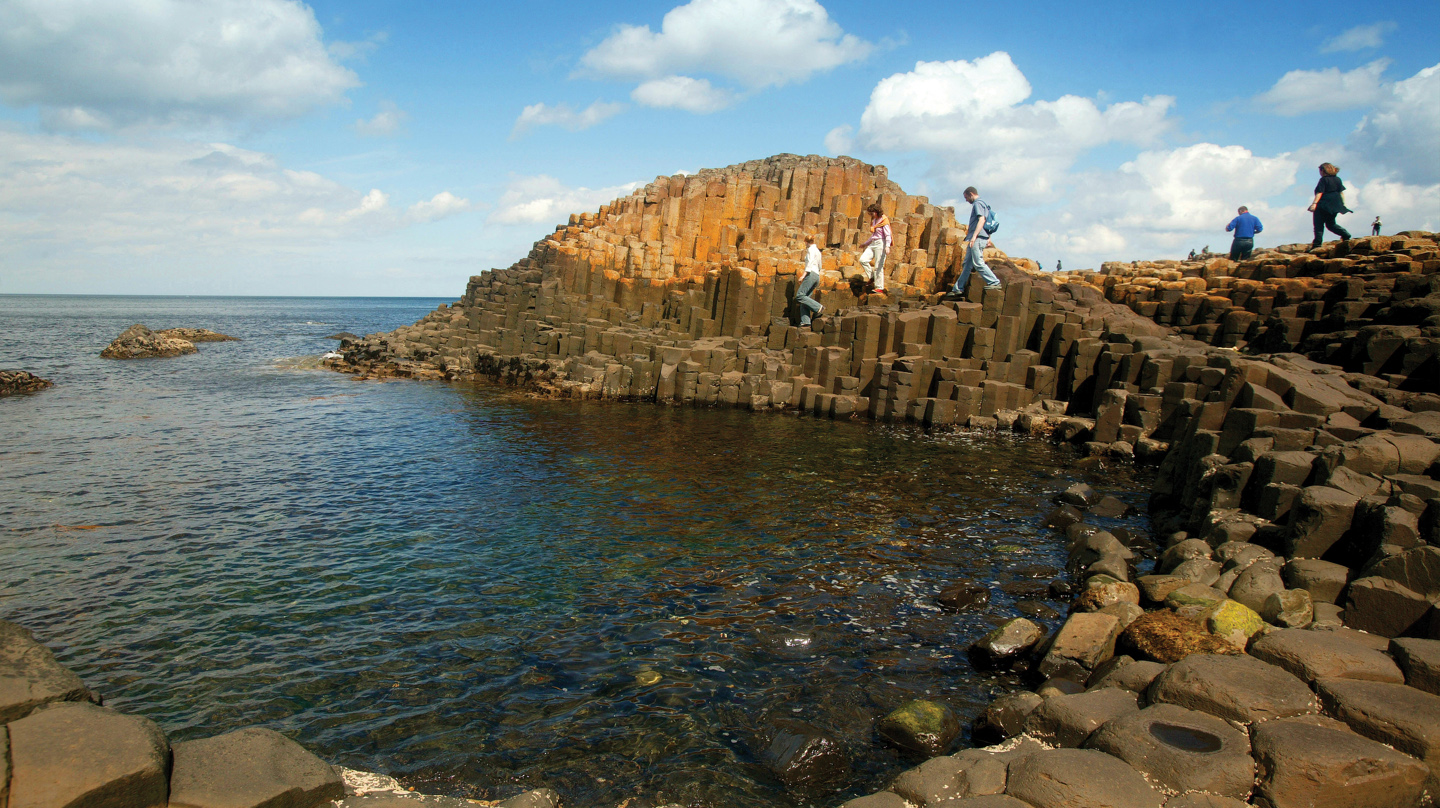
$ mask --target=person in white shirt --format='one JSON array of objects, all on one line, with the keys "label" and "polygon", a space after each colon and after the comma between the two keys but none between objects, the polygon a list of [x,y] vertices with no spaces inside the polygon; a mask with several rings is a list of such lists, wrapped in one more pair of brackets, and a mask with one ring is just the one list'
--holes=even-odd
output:
[{"label": "person in white shirt", "polygon": [[794,299],[799,311],[801,327],[810,325],[812,316],[818,316],[824,311],[824,307],[809,295],[818,287],[822,257],[814,235],[808,235],[804,238],[807,245],[805,252],[805,262]]},{"label": "person in white shirt", "polygon": [[878,203],[873,203],[865,210],[870,214],[872,233],[863,245],[859,261],[867,280],[873,281],[874,292],[888,295],[885,286],[883,267],[892,243],[891,225]]}]

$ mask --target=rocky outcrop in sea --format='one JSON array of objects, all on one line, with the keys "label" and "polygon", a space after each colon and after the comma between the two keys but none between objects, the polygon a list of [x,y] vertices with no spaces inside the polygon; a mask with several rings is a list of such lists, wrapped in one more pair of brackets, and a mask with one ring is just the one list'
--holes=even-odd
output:
[{"label": "rocky outcrop in sea", "polygon": [[[1104,264],[1099,272],[1036,273],[1033,263],[990,252],[1004,288],[983,290],[977,278],[958,301],[941,296],[958,272],[964,231],[950,210],[902,192],[882,169],[851,160],[784,155],[688,176],[664,177],[594,213],[573,216],[514,266],[473,276],[463,296],[409,327],[345,342],[330,367],[364,376],[489,380],[549,396],[800,411],[819,417],[909,421],[930,428],[1004,428],[1064,441],[1103,461],[1159,464],[1151,505],[1156,548],[1084,523],[1102,505],[1083,489],[1067,491],[1049,521],[1071,553],[1073,611],[1053,635],[1019,617],[975,645],[975,665],[1021,671],[1038,687],[1000,698],[976,723],[973,740],[1006,745],[948,755],[952,741],[903,737],[912,720],[896,717],[883,737],[932,759],[851,808],[927,806],[1369,806],[1429,805],[1435,794],[1440,688],[1440,242],[1424,232],[1260,251],[1253,258]],[[865,204],[878,200],[895,225],[890,298],[867,295],[854,279]],[[797,327],[790,310],[805,234],[818,234],[827,254],[817,297],[827,310],[811,327]],[[824,750],[817,737],[796,730],[779,750]],[[943,716],[939,707],[912,707],[913,716]]]},{"label": "rocky outcrop in sea", "polygon": [[238,338],[203,329],[189,328],[175,328],[157,331],[152,331],[142,324],[135,324],[128,328],[101,352],[101,357],[109,359],[127,359],[173,357],[197,352],[194,342],[211,342],[238,341]]},{"label": "rocky outcrop in sea", "polygon": [[53,386],[53,382],[23,370],[0,370],[0,397],[13,395],[33,393]]}]

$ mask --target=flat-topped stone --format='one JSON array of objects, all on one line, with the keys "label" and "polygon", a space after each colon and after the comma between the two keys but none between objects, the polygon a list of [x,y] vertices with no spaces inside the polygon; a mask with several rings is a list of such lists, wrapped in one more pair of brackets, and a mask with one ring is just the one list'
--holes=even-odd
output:
[{"label": "flat-topped stone", "polygon": [[1326,713],[1342,721],[1357,733],[1386,744],[1423,760],[1432,765],[1440,762],[1440,697],[1402,684],[1348,679],[1327,678],[1316,681],[1317,691]]},{"label": "flat-topped stone", "polygon": [[1436,695],[1440,695],[1440,640],[1408,638],[1397,638],[1390,641],[1390,653],[1404,674],[1406,685]]},{"label": "flat-topped stone", "polygon": [[1090,671],[1114,653],[1116,638],[1120,630],[1119,620],[1111,615],[1099,612],[1073,614],[1060,629],[1039,667],[1039,671],[1046,676],[1064,676],[1080,681],[1087,679]]},{"label": "flat-topped stone", "polygon": [[159,808],[166,805],[170,767],[170,748],[161,729],[144,717],[124,714],[83,702],[56,702],[39,707],[27,716],[8,724],[11,764],[9,808],[57,808],[63,806],[101,806],[105,808]]},{"label": "flat-topped stone", "polygon": [[1333,631],[1313,631],[1301,629],[1283,629],[1268,633],[1251,644],[1249,653],[1256,658],[1282,668],[1308,682],[1323,678],[1346,678],[1401,683],[1405,682],[1403,672],[1387,654],[1374,650]]},{"label": "flat-topped stone", "polygon": [[1170,704],[1159,704],[1111,720],[1093,734],[1085,745],[1124,760],[1152,781],[1177,792],[1204,791],[1242,799],[1248,797],[1254,780],[1254,762],[1251,757],[1249,738],[1221,718]]},{"label": "flat-topped stone", "polygon": [[94,697],[78,676],[59,663],[49,649],[36,641],[28,629],[13,623],[0,621],[0,723],[7,723],[23,717],[42,704],[59,701],[79,701],[90,700]]},{"label": "flat-topped stone", "polygon": [[344,784],[335,769],[290,739],[270,729],[251,727],[209,738],[174,744],[169,803],[172,808],[312,808],[345,796]]},{"label": "flat-topped stone", "polygon": [[929,806],[937,804],[944,800],[1003,793],[1007,782],[1007,762],[993,753],[980,750],[965,750],[955,755],[932,758],[919,766],[900,773],[889,789],[913,803]]},{"label": "flat-topped stone", "polygon": [[1006,793],[1036,808],[1161,808],[1163,796],[1132,767],[1115,757],[1098,751],[1081,749],[1055,749],[1037,752],[1010,765]]},{"label": "flat-topped stone", "polygon": [[1318,712],[1319,705],[1314,695],[1303,681],[1286,671],[1250,656],[1192,655],[1172,665],[1154,681],[1147,694],[1150,703],[1170,703],[1241,723],[1249,723],[1282,717]]},{"label": "flat-topped stone", "polygon": [[1025,728],[1028,734],[1044,742],[1059,746],[1080,747],[1092,733],[1106,723],[1120,716],[1135,712],[1139,709],[1137,693],[1117,688],[1102,688],[1081,693],[1048,698],[1029,716]]},{"label": "flat-topped stone", "polygon": [[1173,797],[1165,803],[1165,808],[1248,808],[1248,804],[1240,800],[1204,792],[1187,792]]},{"label": "flat-topped stone", "polygon": [[1388,808],[1420,805],[1429,773],[1424,762],[1354,733],[1338,722],[1318,716],[1277,719],[1255,726],[1252,737],[1253,753],[1257,766],[1257,793],[1275,808]]}]

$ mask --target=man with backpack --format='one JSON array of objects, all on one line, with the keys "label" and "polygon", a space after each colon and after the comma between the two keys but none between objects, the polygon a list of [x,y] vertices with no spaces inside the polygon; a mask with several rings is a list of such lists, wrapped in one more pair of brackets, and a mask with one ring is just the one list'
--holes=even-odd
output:
[{"label": "man with backpack", "polygon": [[989,236],[998,229],[998,221],[989,205],[978,197],[978,190],[972,186],[965,189],[964,194],[965,201],[972,204],[966,238],[966,251],[964,256],[962,272],[951,291],[953,295],[964,297],[966,286],[972,271],[977,271],[985,283],[984,289],[998,289],[1002,287],[1001,282],[985,262],[983,253],[988,244]]}]

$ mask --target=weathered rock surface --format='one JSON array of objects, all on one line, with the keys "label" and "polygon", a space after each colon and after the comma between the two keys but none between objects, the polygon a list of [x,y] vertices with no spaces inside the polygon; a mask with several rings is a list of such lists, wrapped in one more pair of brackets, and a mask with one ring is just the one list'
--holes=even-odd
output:
[{"label": "weathered rock surface", "polygon": [[173,746],[173,769],[170,781],[169,805],[175,808],[311,808],[345,796],[344,785],[338,773],[329,765],[286,737],[268,729],[251,727],[210,738],[179,743]]},{"label": "weathered rock surface", "polygon": [[38,377],[27,371],[21,370],[0,370],[0,397],[21,394],[34,393],[54,385],[52,381]]},{"label": "weathered rock surface", "polygon": [[977,582],[968,580],[963,580],[947,584],[935,598],[942,606],[957,610],[967,610],[983,606],[989,603],[991,594],[989,588]]},{"label": "weathered rock surface", "polygon": [[1440,762],[1440,697],[1404,685],[1381,682],[1333,678],[1317,680],[1316,687],[1326,713],[1342,721],[1359,734],[1381,742],[1426,761],[1432,766]]},{"label": "weathered rock surface", "polygon": [[1022,733],[1029,715],[1043,703],[1044,698],[1036,693],[1022,690],[1001,697],[992,702],[974,721],[972,727],[972,735],[978,743],[995,743]]},{"label": "weathered rock surface", "polygon": [[42,704],[60,701],[93,701],[93,695],[73,672],[58,663],[50,650],[36,641],[30,631],[14,623],[0,621],[0,722],[7,723],[22,718]]},{"label": "weathered rock surface", "polygon": [[1126,628],[1120,637],[1120,646],[1138,656],[1164,663],[1176,662],[1194,654],[1229,654],[1240,653],[1238,649],[1208,631],[1198,623],[1180,616],[1171,611],[1163,610],[1148,613],[1137,619]]},{"label": "weathered rock surface", "polygon": [[189,341],[175,337],[167,337],[158,332],[154,332],[141,324],[134,324],[126,330],[101,352],[100,357],[110,359],[127,359],[173,357],[197,352],[195,346]]},{"label": "weathered rock surface", "polygon": [[1007,765],[1004,759],[990,752],[975,750],[966,750],[951,756],[932,758],[919,766],[904,772],[892,783],[891,790],[913,803],[929,806],[939,804],[943,801],[968,797],[1000,794],[1004,792],[1007,780]]},{"label": "weathered rock surface", "polygon": [[971,645],[970,654],[981,666],[996,667],[1010,663],[1030,650],[1045,637],[1045,630],[1034,622],[1025,618],[1012,618],[988,633],[981,639]]},{"label": "weathered rock surface", "polygon": [[1420,806],[1428,771],[1422,761],[1350,732],[1342,724],[1317,716],[1272,720],[1255,727],[1252,740],[1258,778],[1257,794],[1275,808],[1381,808],[1385,806]]},{"label": "weathered rock surface", "polygon": [[1138,710],[1137,693],[1117,688],[1103,688],[1075,694],[1049,697],[1028,717],[1025,728],[1027,734],[1043,742],[1057,746],[1080,747],[1091,734],[1109,721]]},{"label": "weathered rock surface", "polygon": [[57,702],[38,708],[29,715],[8,724],[11,761],[9,808],[52,808],[56,806],[102,806],[106,808],[157,808],[166,804],[171,750],[161,730],[148,719],[119,713],[87,703]]},{"label": "weathered rock surface", "polygon": [[938,702],[923,700],[911,700],[879,720],[876,725],[877,732],[882,738],[903,749],[931,757],[942,754],[960,734],[961,728],[952,710],[948,706]]},{"label": "weathered rock surface", "polygon": [[1271,632],[1257,640],[1250,646],[1250,655],[1279,667],[1308,682],[1323,678],[1344,678],[1403,683],[1404,675],[1389,655],[1365,646],[1340,633],[1327,631],[1310,631],[1299,629],[1287,629]]},{"label": "weathered rock surface", "polygon": [[1391,654],[1404,674],[1405,683],[1411,687],[1436,695],[1440,695],[1440,640],[1435,640],[1408,638],[1398,638],[1390,641],[1389,649]]},{"label": "weathered rock surface", "polygon": [[1113,616],[1102,613],[1082,613],[1073,614],[1060,629],[1045,656],[1038,666],[1039,671],[1046,676],[1062,676],[1078,681],[1085,681],[1093,668],[1114,654],[1116,638],[1119,633],[1119,620]]},{"label": "weathered rock surface", "polygon": [[1011,764],[1006,793],[1038,808],[1161,808],[1162,796],[1137,771],[1115,757],[1097,751],[1078,749],[1056,749],[1038,752]]},{"label": "weathered rock surface", "polygon": [[1241,723],[1249,723],[1277,718],[1317,712],[1319,705],[1314,695],[1303,681],[1282,669],[1249,656],[1193,655],[1172,665],[1155,680],[1148,692],[1149,703],[1170,703]]},{"label": "weathered rock surface", "polygon": [[1111,754],[1135,767],[1152,781],[1178,792],[1205,791],[1240,799],[1248,798],[1254,779],[1254,762],[1251,757],[1249,738],[1221,718],[1169,704],[1160,704],[1114,719],[1090,736],[1086,746]]}]

